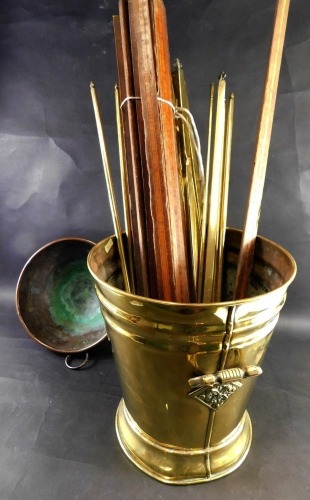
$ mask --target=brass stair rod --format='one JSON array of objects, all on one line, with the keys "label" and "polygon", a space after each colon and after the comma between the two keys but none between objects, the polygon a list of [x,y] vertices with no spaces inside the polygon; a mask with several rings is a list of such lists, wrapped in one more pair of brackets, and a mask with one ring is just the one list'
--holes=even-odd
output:
[{"label": "brass stair rod", "polygon": [[219,240],[219,212],[221,196],[222,180],[225,121],[225,92],[226,86],[225,75],[223,72],[219,78],[217,95],[216,116],[214,135],[214,145],[212,161],[211,183],[210,188],[210,199],[205,256],[206,261],[205,266],[205,270],[203,278],[202,295],[202,302],[209,303],[213,301],[215,280],[217,269],[217,255]]},{"label": "brass stair rod", "polygon": [[122,233],[118,211],[116,202],[116,198],[112,179],[110,169],[105,141],[96,92],[95,86],[93,82],[90,82],[90,88],[91,94],[95,117],[102,160],[106,181],[114,228],[121,262],[121,266],[123,274],[125,290],[130,293],[130,286],[122,238]]}]

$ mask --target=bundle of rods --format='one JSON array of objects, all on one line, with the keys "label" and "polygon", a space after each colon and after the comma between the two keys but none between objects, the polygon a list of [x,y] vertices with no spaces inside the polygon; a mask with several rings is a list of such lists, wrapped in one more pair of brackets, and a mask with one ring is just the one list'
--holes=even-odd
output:
[{"label": "bundle of rods", "polygon": [[[173,302],[217,302],[222,300],[223,261],[227,215],[229,177],[234,109],[234,94],[226,100],[226,76],[222,72],[217,84],[210,87],[209,119],[206,160],[203,166],[198,134],[189,107],[186,85],[182,64],[177,59],[171,72],[166,15],[163,0],[119,0],[119,15],[113,17],[118,77],[118,83],[115,87],[115,99],[127,244],[125,248],[117,207],[95,87],[91,82],[91,90],[107,186],[126,290],[142,296]],[[288,10],[289,0],[278,0],[277,4],[258,132],[247,211],[241,245],[234,299],[240,299],[246,296],[252,264],[267,162]]]}]

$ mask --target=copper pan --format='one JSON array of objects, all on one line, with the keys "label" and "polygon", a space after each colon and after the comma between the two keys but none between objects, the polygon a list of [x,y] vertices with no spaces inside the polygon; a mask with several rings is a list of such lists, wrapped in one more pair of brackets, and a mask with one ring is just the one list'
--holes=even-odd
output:
[{"label": "copper pan", "polygon": [[[45,347],[55,352],[67,354],[66,365],[70,368],[79,368],[85,365],[88,359],[88,350],[107,337],[106,330],[90,274],[87,268],[87,255],[94,245],[91,241],[80,238],[63,238],[48,243],[33,254],[22,269],[17,285],[16,294],[16,307],[19,318],[24,328],[33,339]],[[71,364],[71,354],[85,352],[85,360],[80,365]]]}]

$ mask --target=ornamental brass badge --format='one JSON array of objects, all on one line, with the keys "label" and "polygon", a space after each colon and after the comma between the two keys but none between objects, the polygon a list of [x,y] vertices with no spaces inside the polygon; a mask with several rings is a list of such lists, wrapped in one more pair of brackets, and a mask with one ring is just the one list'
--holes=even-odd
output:
[{"label": "ornamental brass badge", "polygon": [[188,395],[196,399],[203,404],[207,406],[212,410],[216,410],[220,407],[234,394],[236,390],[242,386],[242,382],[235,381],[234,382],[222,383],[217,383],[211,386],[206,386],[190,391]]}]

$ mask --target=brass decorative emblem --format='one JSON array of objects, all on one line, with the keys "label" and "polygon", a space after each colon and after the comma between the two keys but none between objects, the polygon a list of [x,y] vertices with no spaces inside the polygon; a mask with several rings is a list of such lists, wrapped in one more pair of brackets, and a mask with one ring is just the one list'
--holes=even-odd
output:
[{"label": "brass decorative emblem", "polygon": [[221,406],[234,394],[236,390],[243,385],[239,382],[230,382],[225,384],[217,383],[212,386],[202,387],[189,392],[189,396],[194,398],[205,405],[214,410],[216,410]]}]

